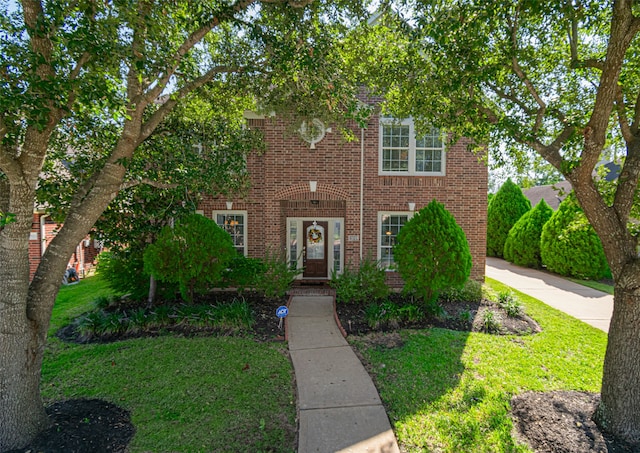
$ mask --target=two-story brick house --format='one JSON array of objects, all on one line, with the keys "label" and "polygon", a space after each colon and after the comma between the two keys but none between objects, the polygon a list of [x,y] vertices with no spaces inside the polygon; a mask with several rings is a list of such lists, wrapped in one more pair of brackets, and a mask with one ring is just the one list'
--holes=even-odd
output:
[{"label": "two-story brick house", "polygon": [[[444,204],[466,233],[473,259],[471,278],[484,280],[486,246],[487,168],[477,157],[467,150],[465,141],[447,145],[437,128],[423,138],[416,138],[412,120],[399,121],[373,114],[365,128],[350,125],[358,141],[346,142],[340,134],[316,122],[322,132],[313,138],[304,133],[294,135],[280,118],[246,114],[247,126],[262,130],[267,144],[266,152],[248,157],[247,168],[251,178],[251,190],[245,198],[208,198],[201,203],[200,212],[213,219],[230,232],[239,251],[247,256],[260,257],[267,251],[284,251],[289,261],[305,269],[300,279],[329,279],[333,271],[339,273],[348,265],[356,267],[361,258],[373,257],[388,266],[393,263],[393,245],[398,231],[414,212],[435,199]],[[392,284],[400,282],[391,271],[388,278]]]}]

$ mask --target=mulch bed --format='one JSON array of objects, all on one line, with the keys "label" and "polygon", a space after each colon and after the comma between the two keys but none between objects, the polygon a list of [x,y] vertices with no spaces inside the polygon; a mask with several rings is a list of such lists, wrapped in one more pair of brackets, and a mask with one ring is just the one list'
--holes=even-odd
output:
[{"label": "mulch bed", "polygon": [[18,450],[14,450],[8,453],[89,453],[123,453],[127,451],[127,445],[134,436],[135,430],[128,412],[108,402],[96,399],[78,399],[57,402],[46,409],[52,424],[48,429],[40,433],[28,447]]}]

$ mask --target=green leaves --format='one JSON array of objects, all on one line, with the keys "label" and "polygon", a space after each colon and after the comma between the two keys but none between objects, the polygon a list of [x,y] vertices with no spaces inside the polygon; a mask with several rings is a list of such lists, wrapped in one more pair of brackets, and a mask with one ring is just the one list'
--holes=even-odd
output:
[{"label": "green leaves", "polygon": [[472,263],[470,250],[464,231],[456,222],[454,217],[445,209],[444,205],[434,200],[414,215],[402,228],[397,237],[397,243],[394,249],[394,258],[399,272],[406,284],[406,289],[417,292],[424,300],[428,304],[433,302],[444,288],[461,288],[469,277]]},{"label": "green leaves", "polygon": [[236,252],[229,234],[218,226],[215,222],[201,215],[193,214],[176,223],[175,227],[165,227],[155,243],[148,246],[144,254],[145,271],[162,281],[179,283],[181,294],[184,300],[192,301],[194,292],[205,291],[221,281],[223,271],[230,260],[235,256]]}]

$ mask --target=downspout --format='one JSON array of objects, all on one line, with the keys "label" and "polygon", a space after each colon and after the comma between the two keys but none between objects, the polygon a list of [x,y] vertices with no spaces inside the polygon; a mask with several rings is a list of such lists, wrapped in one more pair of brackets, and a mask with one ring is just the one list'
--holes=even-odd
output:
[{"label": "downspout", "polygon": [[361,262],[363,259],[363,219],[364,187],[364,128],[361,127],[361,148],[360,171],[360,209],[359,242],[359,256]]},{"label": "downspout", "polygon": [[46,238],[45,219],[50,215],[44,214],[40,216],[40,246],[41,256],[45,254],[46,248]]}]

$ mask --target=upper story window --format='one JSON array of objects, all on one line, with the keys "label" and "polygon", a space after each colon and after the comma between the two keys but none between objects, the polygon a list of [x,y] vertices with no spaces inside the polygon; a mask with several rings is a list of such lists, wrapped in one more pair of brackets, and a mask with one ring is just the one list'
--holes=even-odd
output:
[{"label": "upper story window", "polygon": [[388,117],[380,117],[380,152],[379,173],[385,175],[397,174],[402,175],[430,175],[441,176],[445,174],[445,147],[442,132],[437,128],[433,127],[425,135],[417,136],[414,129],[414,123],[412,119],[400,120]]}]

